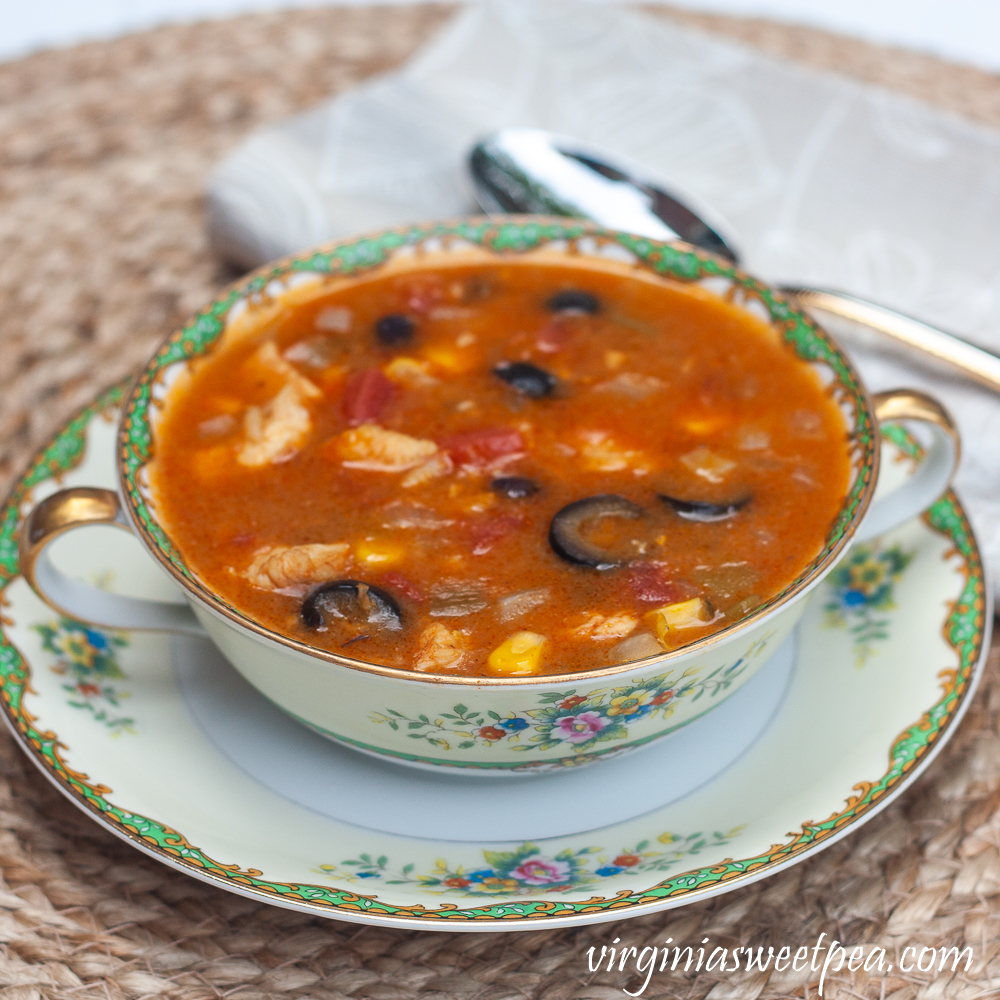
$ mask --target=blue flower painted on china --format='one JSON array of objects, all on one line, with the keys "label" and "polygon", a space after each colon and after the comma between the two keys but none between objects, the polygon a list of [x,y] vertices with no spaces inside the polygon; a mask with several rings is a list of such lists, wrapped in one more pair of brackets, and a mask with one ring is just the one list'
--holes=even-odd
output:
[{"label": "blue flower painted on china", "polygon": [[95,629],[88,628],[84,632],[86,639],[94,649],[99,650],[107,649],[109,644],[108,637],[102,632]]},{"label": "blue flower painted on china", "polygon": [[503,720],[498,722],[498,726],[512,733],[521,731],[529,727],[529,723],[524,719],[515,717]]},{"label": "blue flower painted on china", "polygon": [[914,555],[906,552],[898,544],[883,549],[879,542],[857,545],[828,577],[827,584],[833,594],[824,606],[827,627],[847,629],[852,637],[857,666],[862,666],[876,651],[876,644],[889,638],[890,619],[886,613],[895,608],[895,588]]}]

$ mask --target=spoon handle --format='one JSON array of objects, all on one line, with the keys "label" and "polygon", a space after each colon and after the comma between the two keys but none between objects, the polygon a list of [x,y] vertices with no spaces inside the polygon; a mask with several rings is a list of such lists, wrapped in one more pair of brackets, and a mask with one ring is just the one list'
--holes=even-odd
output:
[{"label": "spoon handle", "polygon": [[969,343],[940,329],[889,308],[847,293],[819,288],[785,286],[781,290],[807,309],[814,309],[862,324],[935,358],[956,369],[994,391],[1000,391],[1000,356]]}]

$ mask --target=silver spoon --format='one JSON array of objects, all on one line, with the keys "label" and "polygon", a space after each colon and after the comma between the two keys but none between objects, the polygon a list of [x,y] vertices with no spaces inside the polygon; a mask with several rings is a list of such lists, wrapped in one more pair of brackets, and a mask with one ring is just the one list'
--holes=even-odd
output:
[{"label": "silver spoon", "polygon": [[[494,133],[473,147],[468,160],[478,203],[488,213],[527,212],[587,218],[607,226],[658,239],[680,239],[738,263],[740,256],[725,224],[711,208],[686,192],[664,190],[661,184],[648,179],[641,166],[573,138],[537,129],[509,128]],[[847,293],[821,288],[784,286],[779,289],[807,309],[821,311],[863,325],[949,365],[988,388],[1000,393],[1000,356],[900,312]]]}]

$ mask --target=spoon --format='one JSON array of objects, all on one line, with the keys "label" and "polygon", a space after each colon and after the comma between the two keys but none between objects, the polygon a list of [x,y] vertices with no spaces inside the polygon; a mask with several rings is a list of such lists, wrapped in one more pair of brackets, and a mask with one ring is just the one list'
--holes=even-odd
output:
[{"label": "spoon", "polygon": [[[585,218],[615,228],[661,240],[680,239],[738,264],[740,256],[731,233],[714,211],[689,193],[664,190],[660,183],[652,181],[640,165],[578,140],[539,129],[507,128],[489,135],[472,149],[468,162],[478,203],[488,213],[528,212]],[[818,310],[868,327],[946,364],[992,390],[1000,393],[1000,357],[927,323],[849,293],[805,286],[779,286],[780,290],[808,310]]]}]

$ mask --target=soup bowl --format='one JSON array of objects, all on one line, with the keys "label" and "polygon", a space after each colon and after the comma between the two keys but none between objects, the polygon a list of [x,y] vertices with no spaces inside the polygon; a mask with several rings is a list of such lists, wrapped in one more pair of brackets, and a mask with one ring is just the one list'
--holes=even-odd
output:
[{"label": "soup bowl", "polygon": [[[807,595],[832,570],[852,539],[871,537],[921,512],[945,490],[958,460],[959,442],[952,422],[938,402],[918,392],[899,390],[870,397],[847,357],[823,329],[773,289],[718,258],[681,243],[663,243],[564,218],[510,217],[503,220],[473,219],[403,228],[330,244],[259,269],[232,286],[166,340],[135,379],[123,408],[118,433],[119,492],[77,486],[49,496],[26,515],[20,537],[20,570],[39,595],[61,613],[106,627],[178,631],[207,636],[243,676],[275,704],[315,731],[348,746],[414,766],[496,776],[528,774],[597,762],[667,736],[717,706],[747,682],[784,640],[803,612]],[[280,312],[372,275],[400,273],[455,263],[495,263],[514,260],[527,263],[585,266],[649,280],[699,285],[769,324],[781,345],[815,370],[846,420],[850,486],[818,552],[794,580],[743,618],[689,645],[602,669],[523,676],[472,676],[425,673],[364,662],[272,631],[231,604],[187,565],[157,509],[149,475],[164,406],[178,377],[216,345],[265,327]],[[134,532],[151,558],[181,587],[186,604],[169,604],[107,593],[62,575],[48,556],[48,544],[66,531],[111,524]],[[911,420],[924,424],[929,441],[924,460],[910,477],[875,496],[880,464],[880,423]]]}]

